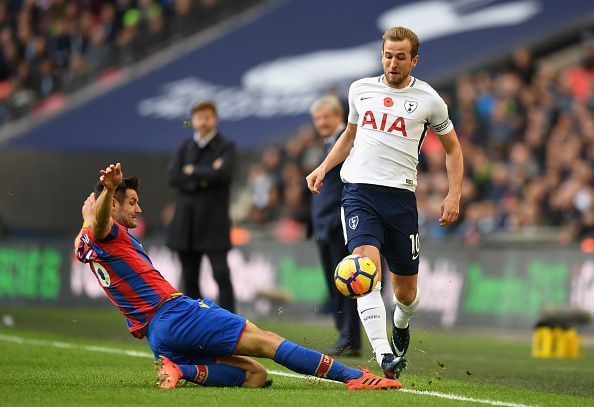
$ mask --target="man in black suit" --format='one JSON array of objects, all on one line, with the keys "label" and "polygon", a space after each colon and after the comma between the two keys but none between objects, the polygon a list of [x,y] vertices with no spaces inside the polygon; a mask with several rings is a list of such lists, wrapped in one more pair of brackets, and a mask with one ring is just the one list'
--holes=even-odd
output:
[{"label": "man in black suit", "polygon": [[[313,195],[311,215],[312,231],[317,243],[331,300],[333,317],[340,336],[334,348],[327,352],[330,355],[344,355],[359,356],[361,352],[360,326],[356,300],[342,296],[336,289],[333,276],[335,267],[343,258],[349,254],[345,244],[341,221],[341,198],[343,185],[340,175],[341,164],[326,174],[324,181],[324,189],[318,194]],[[324,140],[324,159],[345,127],[342,104],[336,96],[327,96],[315,101],[310,110],[313,121],[317,131]]]},{"label": "man in black suit", "polygon": [[177,190],[175,213],[167,232],[167,246],[178,252],[182,267],[182,285],[184,293],[193,298],[202,298],[199,287],[199,270],[203,255],[207,255],[212,265],[213,274],[219,288],[219,305],[231,312],[235,312],[235,301],[227,259],[227,253],[231,247],[229,210],[231,177],[236,154],[235,145],[220,134],[217,129],[218,119],[215,104],[207,101],[194,105],[191,111],[194,136],[180,145],[170,163],[168,170],[170,185]]}]

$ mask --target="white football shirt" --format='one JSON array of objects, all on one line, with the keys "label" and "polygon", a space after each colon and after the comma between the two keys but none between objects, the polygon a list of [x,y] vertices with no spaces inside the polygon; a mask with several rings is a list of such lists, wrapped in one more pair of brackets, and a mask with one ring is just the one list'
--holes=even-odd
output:
[{"label": "white football shirt", "polygon": [[349,92],[349,122],[358,125],[353,147],[342,167],[341,176],[344,183],[366,183],[416,191],[418,155],[429,125],[437,135],[444,135],[453,129],[445,102],[429,84],[412,77],[407,88],[395,89],[383,83],[382,76],[361,79],[352,83]]}]

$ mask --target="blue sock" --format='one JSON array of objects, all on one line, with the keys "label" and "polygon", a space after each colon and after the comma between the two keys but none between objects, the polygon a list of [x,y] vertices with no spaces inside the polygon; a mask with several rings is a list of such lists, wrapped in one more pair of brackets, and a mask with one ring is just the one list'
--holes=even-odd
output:
[{"label": "blue sock", "polygon": [[191,381],[193,382],[196,377],[198,372],[197,370],[197,366],[195,365],[178,365],[178,366],[182,372],[183,376],[181,377],[186,380]]},{"label": "blue sock", "polygon": [[322,377],[337,381],[344,382],[353,379],[359,378],[363,375],[362,371],[348,367],[328,356],[312,350],[300,346],[288,340],[284,340],[279,346],[275,354],[274,361],[296,372],[306,374]]},{"label": "blue sock", "polygon": [[246,373],[243,369],[225,364],[214,364],[210,365],[178,365],[183,374],[183,379],[205,386],[214,386],[237,387],[242,386],[245,381]]}]

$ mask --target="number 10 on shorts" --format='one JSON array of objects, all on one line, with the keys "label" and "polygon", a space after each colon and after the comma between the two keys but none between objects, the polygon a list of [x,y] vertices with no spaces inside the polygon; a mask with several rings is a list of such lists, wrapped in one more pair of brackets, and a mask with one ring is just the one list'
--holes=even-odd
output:
[{"label": "number 10 on shorts", "polygon": [[411,246],[412,260],[416,260],[419,255],[420,249],[420,244],[419,233],[408,235],[411,242]]}]

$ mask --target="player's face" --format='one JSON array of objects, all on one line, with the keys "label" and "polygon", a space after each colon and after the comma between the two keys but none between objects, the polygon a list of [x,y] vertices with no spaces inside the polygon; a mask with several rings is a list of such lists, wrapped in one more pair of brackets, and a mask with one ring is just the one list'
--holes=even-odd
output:
[{"label": "player's face", "polygon": [[385,41],[382,53],[382,62],[385,78],[389,86],[397,88],[402,88],[408,85],[408,79],[412,70],[416,65],[418,61],[418,54],[413,58],[411,55],[411,42],[407,39],[402,41]]},{"label": "player's face", "polygon": [[134,228],[138,226],[137,217],[142,211],[139,205],[139,199],[136,191],[132,189],[127,189],[124,200],[121,204],[118,200],[114,198],[114,204],[115,218],[119,223],[128,228]]},{"label": "player's face", "polygon": [[312,119],[315,127],[320,136],[324,138],[330,137],[336,130],[342,121],[342,117],[338,114],[333,111],[331,107],[326,105],[321,105],[317,110],[312,113]]},{"label": "player's face", "polygon": [[198,132],[201,135],[205,135],[211,131],[217,126],[218,122],[217,116],[209,109],[203,109],[195,112],[192,117],[192,123],[194,130]]}]

